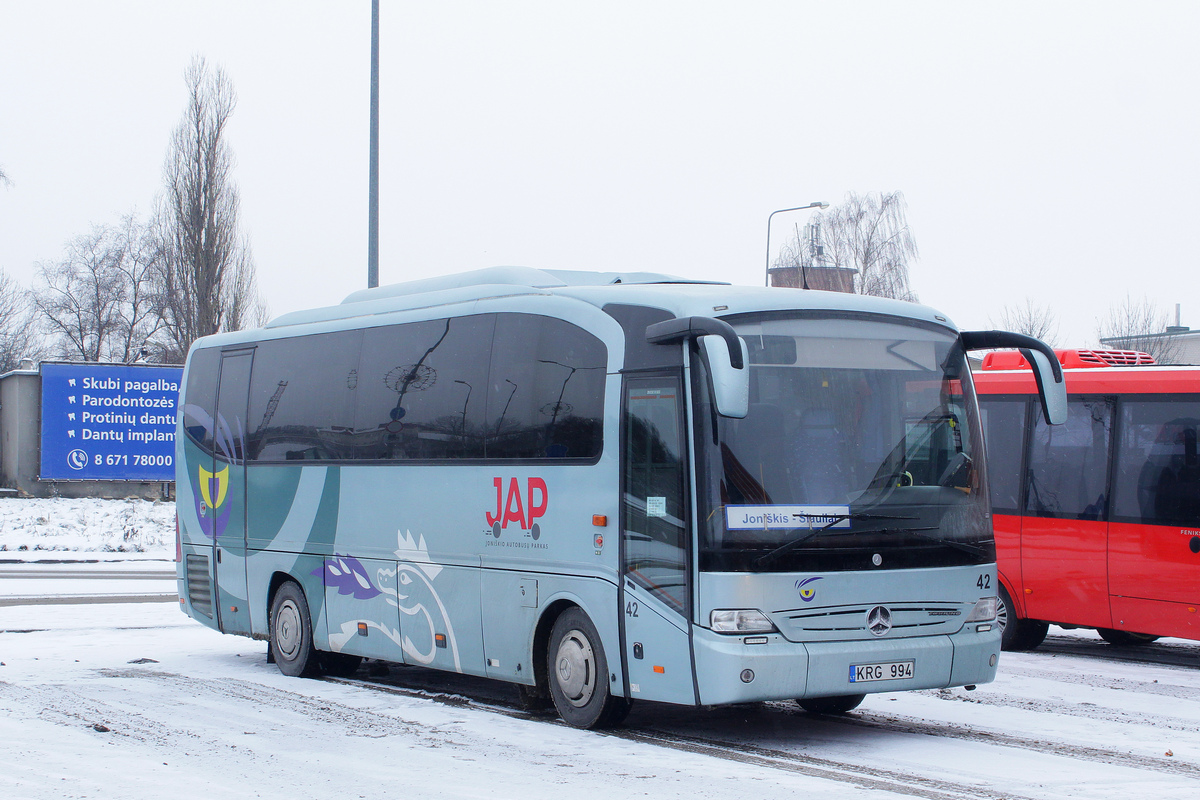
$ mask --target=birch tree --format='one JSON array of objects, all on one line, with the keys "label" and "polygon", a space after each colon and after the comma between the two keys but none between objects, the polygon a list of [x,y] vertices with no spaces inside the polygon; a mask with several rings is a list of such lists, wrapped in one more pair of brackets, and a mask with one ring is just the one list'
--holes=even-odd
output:
[{"label": "birch tree", "polygon": [[804,236],[798,233],[785,250],[786,258],[800,264],[855,269],[854,288],[856,293],[916,302],[917,297],[910,287],[909,275],[910,265],[919,256],[916,241],[906,219],[906,204],[901,192],[848,194],[843,202],[813,216]]}]

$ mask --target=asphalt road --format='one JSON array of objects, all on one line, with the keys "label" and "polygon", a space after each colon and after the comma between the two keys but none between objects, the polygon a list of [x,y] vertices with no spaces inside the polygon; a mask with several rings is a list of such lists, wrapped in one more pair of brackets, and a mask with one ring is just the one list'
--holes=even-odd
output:
[{"label": "asphalt road", "polygon": [[23,563],[0,564],[0,607],[26,605],[165,602],[178,601],[174,564],[170,562],[152,562],[42,563]]}]

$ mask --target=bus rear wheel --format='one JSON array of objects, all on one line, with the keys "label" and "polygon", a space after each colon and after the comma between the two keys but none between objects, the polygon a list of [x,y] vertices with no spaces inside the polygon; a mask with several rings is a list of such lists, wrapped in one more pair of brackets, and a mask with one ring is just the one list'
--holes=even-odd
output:
[{"label": "bus rear wheel", "polygon": [[856,694],[856,695],[804,698],[796,701],[805,711],[815,714],[837,715],[844,714],[858,707],[865,698],[865,694]]},{"label": "bus rear wheel", "polygon": [[998,594],[997,623],[1001,631],[1001,649],[1007,651],[1022,651],[1033,650],[1043,642],[1048,631],[1048,623],[1020,618],[1005,587],[1001,583]]},{"label": "bus rear wheel", "polygon": [[1160,637],[1152,635],[1128,632],[1121,630],[1098,628],[1097,631],[1101,638],[1110,644],[1121,646],[1135,646],[1148,644],[1154,642]]},{"label": "bus rear wheel", "polygon": [[318,655],[313,643],[313,638],[310,611],[303,592],[297,583],[289,581],[279,587],[272,602],[269,617],[269,645],[274,661],[283,674],[294,677],[311,677],[319,673]]},{"label": "bus rear wheel", "polygon": [[597,631],[585,613],[580,608],[570,608],[558,617],[552,629],[547,654],[547,672],[550,694],[556,709],[563,720],[574,727],[589,729],[612,726],[620,723],[628,713],[629,703],[626,699],[613,696],[609,689],[609,673],[606,659]]}]

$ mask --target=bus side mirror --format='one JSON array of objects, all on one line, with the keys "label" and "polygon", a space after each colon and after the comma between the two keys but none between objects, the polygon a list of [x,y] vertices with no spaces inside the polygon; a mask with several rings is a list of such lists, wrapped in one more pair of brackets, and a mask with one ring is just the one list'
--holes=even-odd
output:
[{"label": "bus side mirror", "polygon": [[692,316],[667,320],[649,325],[646,330],[647,341],[653,344],[668,344],[695,339],[702,349],[708,366],[712,396],[718,415],[734,418],[746,418],[749,406],[749,388],[748,347],[727,322],[713,318]]},{"label": "bus side mirror", "polygon": [[1067,398],[1064,375],[1056,354],[1047,344],[1036,338],[1021,334],[1003,331],[965,331],[959,334],[965,350],[996,349],[1018,349],[1033,369],[1044,419],[1050,425],[1065,424],[1067,417]]},{"label": "bus side mirror", "polygon": [[1059,425],[1066,422],[1068,409],[1065,383],[1057,357],[1049,358],[1039,350],[1021,349],[1022,354],[1033,368],[1044,418],[1048,425]]},{"label": "bus side mirror", "polygon": [[713,400],[718,414],[725,417],[741,419],[747,417],[749,406],[749,358],[746,343],[739,338],[736,340],[741,350],[741,367],[735,367],[728,343],[722,335],[708,334],[697,338],[704,351],[708,365]]}]

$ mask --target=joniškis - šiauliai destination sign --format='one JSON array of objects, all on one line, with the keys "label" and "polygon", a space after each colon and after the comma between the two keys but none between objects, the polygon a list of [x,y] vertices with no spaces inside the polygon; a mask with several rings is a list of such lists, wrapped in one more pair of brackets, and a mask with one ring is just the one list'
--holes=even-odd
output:
[{"label": "joni\u0161kis - \u0161iauliai destination sign", "polygon": [[47,363],[40,366],[42,390],[41,459],[41,480],[106,480],[173,481],[176,419],[182,368],[144,365]]}]

